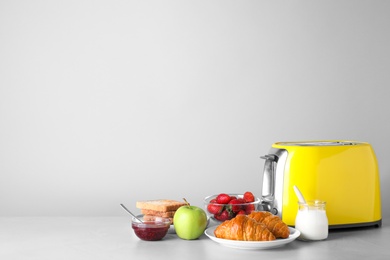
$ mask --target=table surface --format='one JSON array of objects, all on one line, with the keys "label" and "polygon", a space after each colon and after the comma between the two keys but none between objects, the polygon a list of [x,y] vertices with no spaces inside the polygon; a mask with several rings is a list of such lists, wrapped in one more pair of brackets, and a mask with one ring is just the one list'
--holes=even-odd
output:
[{"label": "table surface", "polygon": [[344,230],[331,230],[326,241],[306,242],[297,240],[278,248],[262,250],[248,250],[229,248],[214,242],[203,234],[198,240],[181,240],[175,233],[171,232],[161,241],[149,242],[139,240],[134,234],[128,217],[35,217],[8,218],[2,217],[0,221],[0,259],[16,259],[20,260],[27,259],[70,259],[74,260],[81,259],[92,259],[96,260],[103,259],[184,259],[261,259],[362,259],[366,257],[370,259],[390,259],[390,219],[384,219],[380,228],[373,227]]}]

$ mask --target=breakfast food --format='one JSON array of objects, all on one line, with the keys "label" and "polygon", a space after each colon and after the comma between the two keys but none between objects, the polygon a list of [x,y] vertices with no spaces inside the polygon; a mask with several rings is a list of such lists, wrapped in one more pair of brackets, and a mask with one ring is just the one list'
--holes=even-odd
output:
[{"label": "breakfast food", "polygon": [[175,210],[169,211],[160,211],[145,209],[141,209],[141,213],[145,215],[157,216],[160,217],[173,218],[174,215],[176,211]]},{"label": "breakfast food", "polygon": [[234,196],[226,193],[220,193],[214,198],[209,201],[207,205],[207,210],[212,216],[215,220],[222,221],[229,220],[233,218],[238,215],[244,215],[248,214],[256,209],[255,197],[252,192],[248,191],[241,195]]},{"label": "breakfast food", "polygon": [[221,238],[225,239],[247,241],[271,241],[276,239],[274,235],[268,230],[265,224],[258,222],[252,218],[250,218],[245,215],[238,215],[230,220],[225,221],[221,224],[215,229],[214,234],[217,238]]},{"label": "breakfast food", "polygon": [[162,212],[173,211],[177,210],[180,207],[186,205],[186,204],[187,203],[174,200],[164,199],[160,199],[156,200],[136,201],[136,206],[137,208],[151,210],[158,211]]},{"label": "breakfast food", "polygon": [[176,212],[174,216],[174,228],[176,233],[179,238],[186,240],[194,240],[199,238],[204,232],[208,224],[208,221],[206,213],[203,209],[193,205],[190,205],[185,199],[183,200],[188,204],[179,208]]},{"label": "breakfast food", "polygon": [[141,213],[144,214],[144,219],[150,221],[152,221],[159,217],[169,218],[171,222],[172,225],[173,223],[173,218],[176,211],[176,210],[182,206],[187,205],[185,204],[187,203],[174,200],[166,199],[156,199],[158,200],[153,200],[137,201],[136,203],[136,207],[140,209],[141,209]]},{"label": "breakfast food", "polygon": [[143,222],[139,222],[138,220],[132,222],[132,227],[134,231],[134,232],[141,240],[150,241],[155,241],[163,239],[167,233],[170,227],[170,223],[169,219],[163,218],[159,218],[158,220],[154,221],[143,219]]},{"label": "breakfast food", "polygon": [[243,198],[246,202],[254,202],[255,200],[255,198],[252,192],[248,191],[244,193]]},{"label": "breakfast food", "polygon": [[265,211],[254,211],[247,215],[248,217],[253,219],[264,224],[271,233],[277,238],[288,238],[290,234],[290,231],[287,225],[277,216],[272,214],[272,213]]}]

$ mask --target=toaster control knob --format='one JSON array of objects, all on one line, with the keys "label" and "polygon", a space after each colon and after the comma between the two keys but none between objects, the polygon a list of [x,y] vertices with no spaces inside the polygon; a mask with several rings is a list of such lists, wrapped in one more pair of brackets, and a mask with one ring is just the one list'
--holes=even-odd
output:
[{"label": "toaster control knob", "polygon": [[278,213],[278,212],[277,208],[273,208],[271,211],[272,214],[277,215]]}]

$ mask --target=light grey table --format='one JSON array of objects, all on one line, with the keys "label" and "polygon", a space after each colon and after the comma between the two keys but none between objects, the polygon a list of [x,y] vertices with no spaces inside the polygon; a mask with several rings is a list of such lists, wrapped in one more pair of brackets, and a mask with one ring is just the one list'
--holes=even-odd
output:
[{"label": "light grey table", "polygon": [[167,259],[171,260],[178,259],[221,259],[225,260],[232,259],[330,259],[334,260],[339,259],[390,259],[390,219],[384,219],[381,228],[368,228],[353,230],[331,231],[327,240],[316,242],[304,242],[296,240],[291,243],[279,248],[263,250],[246,250],[229,248],[216,243],[204,235],[197,240],[182,240],[173,233],[169,233],[163,240],[155,242],[140,241],[133,233],[128,217],[103,217],[87,218],[55,217],[51,218],[42,217],[32,218],[25,218],[0,218],[0,259],[9,260],[15,259],[19,260],[30,259],[49,260],[70,259],[74,260],[83,259],[92,259],[96,260],[103,259]]}]

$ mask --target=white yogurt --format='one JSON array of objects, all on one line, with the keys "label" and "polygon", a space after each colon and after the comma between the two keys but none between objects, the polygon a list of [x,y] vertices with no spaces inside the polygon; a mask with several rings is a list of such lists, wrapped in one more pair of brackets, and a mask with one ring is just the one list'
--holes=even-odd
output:
[{"label": "white yogurt", "polygon": [[299,203],[299,207],[297,215],[295,221],[295,228],[301,232],[299,239],[304,240],[325,240],[328,236],[328,219],[326,213],[325,206],[325,202],[321,201],[309,201],[306,203]]}]

